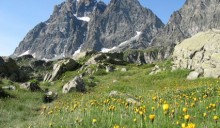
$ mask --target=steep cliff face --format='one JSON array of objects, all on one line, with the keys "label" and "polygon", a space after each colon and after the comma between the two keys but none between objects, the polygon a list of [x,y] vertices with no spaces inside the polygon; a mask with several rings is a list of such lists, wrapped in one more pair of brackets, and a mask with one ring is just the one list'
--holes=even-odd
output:
[{"label": "steep cliff face", "polygon": [[218,0],[186,0],[186,1],[183,7],[178,11],[174,12],[170,19],[168,23],[155,37],[152,41],[152,45],[155,46],[164,46],[168,45],[177,44],[183,40],[194,35],[199,32],[209,30],[207,29],[214,28],[220,28],[220,1]]},{"label": "steep cliff face", "polygon": [[[160,19],[155,16],[151,11],[141,6],[138,0],[112,0],[108,6],[104,3],[100,1],[98,2],[95,0],[66,0],[66,1],[54,7],[54,12],[47,21],[39,24],[33,29],[29,32],[16,49],[13,55],[18,56],[26,54],[31,54],[35,57],[40,59],[44,58],[48,59],[55,58],[68,57],[72,56],[81,51],[85,51],[92,50],[100,51],[104,48],[105,49],[110,49],[113,47],[117,47],[119,51],[123,49],[133,48],[137,49],[142,48],[146,48],[149,42],[158,30],[158,28],[162,28],[163,24]],[[145,35],[144,38],[148,41],[141,42],[137,42],[137,40],[141,34]],[[120,44],[120,48],[118,47]]]},{"label": "steep cliff face", "polygon": [[45,58],[49,59],[54,58],[59,58],[73,55],[85,40],[88,24],[93,11],[95,7],[97,10],[102,9],[96,1],[97,0],[82,0],[78,1],[74,0],[67,0],[59,5],[55,6],[54,11],[48,20],[39,24],[33,29],[29,32],[16,49],[14,53],[17,56],[27,54],[31,54],[37,58]]},{"label": "steep cliff face", "polygon": [[[127,49],[132,47],[137,49],[140,48],[139,46],[146,48],[147,44],[152,38],[159,28],[163,27],[163,24],[159,18],[151,11],[141,6],[138,0],[112,0],[106,9],[104,13],[100,14],[101,13],[96,13],[89,24],[88,35],[88,39],[85,43],[82,48],[82,50],[95,50],[99,51],[103,49],[103,48],[111,50],[118,48],[118,50]],[[142,34],[144,34],[148,40],[148,42],[141,42],[140,44],[134,43],[129,47],[125,46],[130,42],[136,41],[136,38],[137,38]],[[128,42],[125,42],[129,40],[133,37],[136,37],[132,40]],[[122,45],[123,42],[123,47]],[[120,49],[119,47],[120,44]]]}]

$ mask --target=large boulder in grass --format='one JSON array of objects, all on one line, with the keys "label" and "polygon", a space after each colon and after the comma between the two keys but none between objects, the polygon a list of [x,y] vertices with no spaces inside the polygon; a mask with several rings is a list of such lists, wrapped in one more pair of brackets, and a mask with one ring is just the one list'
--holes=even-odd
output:
[{"label": "large boulder in grass", "polygon": [[86,91],[85,85],[82,78],[78,76],[77,76],[75,77],[74,78],[74,79],[70,81],[66,84],[63,86],[63,93],[68,93],[75,90],[75,91],[82,92]]},{"label": "large boulder in grass", "polygon": [[52,73],[49,73],[45,75],[44,80],[44,81],[48,81],[50,82],[58,79],[61,75],[67,71],[71,71],[76,70],[79,66],[79,62],[78,64],[75,60],[68,58],[66,59],[64,59],[59,61],[55,64],[53,65],[53,69]]},{"label": "large boulder in grass", "polygon": [[208,77],[219,78],[220,76],[220,30],[213,30],[215,29],[204,32],[201,32],[192,37],[185,40],[181,43],[175,47],[173,55],[173,62],[174,64],[173,69],[181,68],[182,69],[188,69],[193,70],[188,77],[188,79],[195,79],[200,76],[204,77]]}]

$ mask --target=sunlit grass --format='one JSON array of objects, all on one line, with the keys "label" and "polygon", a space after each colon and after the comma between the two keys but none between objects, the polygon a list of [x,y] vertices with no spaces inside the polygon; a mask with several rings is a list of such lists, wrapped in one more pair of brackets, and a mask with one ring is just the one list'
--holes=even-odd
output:
[{"label": "sunlit grass", "polygon": [[[87,93],[81,93],[75,92],[67,94],[62,94],[61,91],[63,85],[69,80],[80,73],[78,71],[65,73],[60,80],[58,80],[53,83],[46,83],[41,86],[44,88],[48,88],[59,93],[57,100],[49,104],[44,104],[42,101],[42,93],[37,92],[33,93],[19,89],[15,91],[7,91],[16,98],[0,99],[0,112],[9,116],[5,117],[0,117],[0,127],[55,127],[72,128],[70,127],[85,128],[89,127],[98,128],[160,128],[171,128],[175,127],[179,128],[184,127],[190,128],[211,127],[219,127],[219,98],[220,92],[219,79],[199,79],[191,81],[186,80],[186,76],[191,71],[187,70],[181,70],[171,71],[169,67],[171,63],[167,62],[165,63],[160,63],[159,65],[168,69],[167,70],[155,75],[148,75],[154,65],[146,65],[138,66],[134,65],[120,66],[116,66],[116,71],[102,75],[98,74],[92,76],[96,82],[96,86],[87,87]],[[109,97],[109,93],[114,90],[135,98],[141,104],[131,104],[126,101],[126,96],[113,97]],[[120,69],[124,67],[128,68],[128,72],[121,72]],[[89,75],[85,79],[89,79]]]}]

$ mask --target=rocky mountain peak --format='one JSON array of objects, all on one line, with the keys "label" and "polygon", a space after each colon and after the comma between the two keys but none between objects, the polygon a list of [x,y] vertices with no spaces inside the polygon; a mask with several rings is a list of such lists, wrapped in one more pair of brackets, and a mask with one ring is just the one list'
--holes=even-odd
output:
[{"label": "rocky mountain peak", "polygon": [[192,36],[201,31],[205,31],[212,28],[219,28],[220,24],[219,19],[220,21],[220,1],[218,0],[187,0],[181,9],[173,13],[168,23],[165,27],[156,37],[152,42],[156,45],[161,45],[165,44],[167,45],[171,44],[175,44],[187,38]]},{"label": "rocky mountain peak", "polygon": [[91,13],[92,12],[93,12],[94,7],[97,3],[97,1],[95,0],[76,0],[78,1],[77,5],[77,9],[78,9],[76,13],[76,15],[81,17],[85,16],[89,16]]},{"label": "rocky mountain peak", "polygon": [[[86,42],[82,45],[82,50],[84,51],[89,50],[93,50],[102,51],[102,49],[107,49],[109,50],[115,47],[117,47],[124,42],[125,42],[129,40],[135,41],[133,37],[138,38],[139,34],[140,34],[146,30],[153,30],[157,31],[157,29],[162,27],[164,25],[163,24],[159,18],[151,11],[150,10],[145,8],[140,4],[138,0],[111,0],[109,5],[106,8],[104,13],[102,14],[95,15],[93,19],[89,24],[91,24],[91,25],[88,31],[88,35],[92,35],[93,36],[88,36],[88,38]],[[149,31],[144,34],[148,34],[148,40],[155,33],[151,32],[150,34]],[[134,48],[138,48],[137,44]]]},{"label": "rocky mountain peak", "polygon": [[[23,41],[19,44],[19,47],[15,49],[14,55],[17,56],[28,54],[31,54],[35,57],[40,59],[44,58],[47,59],[67,57],[71,57],[82,51],[91,51],[89,50],[101,51],[106,48],[110,49],[114,47],[123,46],[123,48],[145,48],[147,43],[148,43],[158,30],[159,28],[163,27],[163,24],[159,18],[150,10],[145,8],[140,4],[138,0],[111,0],[110,4],[108,5],[101,1],[97,2],[97,0],[66,0],[66,1],[54,7],[54,12],[47,21],[39,24],[27,34]],[[128,42],[134,42],[138,39],[141,34],[147,35],[144,42],[134,43],[130,46]]]}]

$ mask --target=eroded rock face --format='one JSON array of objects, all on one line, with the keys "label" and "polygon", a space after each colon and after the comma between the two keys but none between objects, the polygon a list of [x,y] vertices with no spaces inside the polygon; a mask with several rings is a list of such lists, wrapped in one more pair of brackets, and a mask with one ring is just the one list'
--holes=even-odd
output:
[{"label": "eroded rock face", "polygon": [[[89,23],[88,37],[82,48],[83,51],[88,50],[94,50],[99,51],[103,48],[107,48],[110,49],[114,47],[118,47],[117,52],[127,49],[135,49],[146,48],[148,44],[152,38],[156,33],[158,29],[164,26],[160,19],[151,11],[141,6],[138,0],[111,0],[109,4],[103,13],[95,13],[94,16]],[[145,41],[141,41],[137,42],[136,40],[139,36],[138,32],[141,34],[145,35]],[[130,40],[131,38],[137,36],[134,40]],[[123,46],[119,44],[123,43],[124,41]],[[120,45],[120,49],[118,46]]]},{"label": "eroded rock face", "polygon": [[139,51],[141,50],[134,50],[124,54],[124,57],[126,61],[130,63],[141,64],[149,64],[163,60],[169,57],[171,53],[173,50],[173,48],[171,47],[161,47],[159,48],[155,48]]},{"label": "eroded rock face", "polygon": [[75,60],[71,59],[64,59],[57,62],[57,63],[53,65],[53,69],[52,73],[49,73],[45,75],[44,80],[44,81],[48,81],[50,82],[55,80],[59,78],[64,72],[68,71],[72,71],[78,68],[79,66],[79,65]]},{"label": "eroded rock face", "polygon": [[212,77],[216,78],[220,77],[220,31],[218,30],[210,30],[208,31],[199,33],[192,37],[185,40],[181,43],[175,47],[173,55],[174,65],[173,69],[180,68],[195,70],[198,74],[201,74],[201,76],[208,77]]},{"label": "eroded rock face", "polygon": [[81,1],[73,0],[67,0],[61,4],[55,6],[53,13],[47,21],[40,23],[30,31],[20,43],[16,49],[13,55],[18,56],[24,53],[33,54],[37,59],[41,59],[45,58],[47,59],[69,57],[73,55],[79,48],[86,39],[87,28],[89,19],[91,18],[92,12],[95,8],[101,9],[97,7],[97,0],[79,0]]}]

